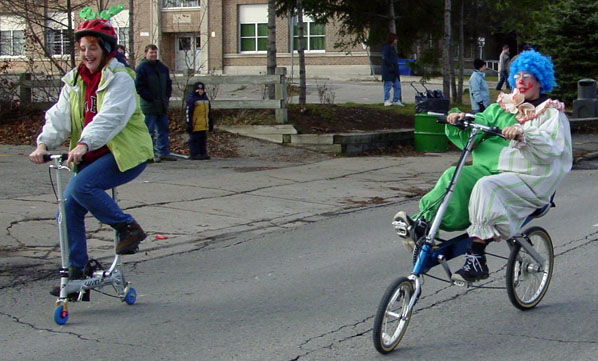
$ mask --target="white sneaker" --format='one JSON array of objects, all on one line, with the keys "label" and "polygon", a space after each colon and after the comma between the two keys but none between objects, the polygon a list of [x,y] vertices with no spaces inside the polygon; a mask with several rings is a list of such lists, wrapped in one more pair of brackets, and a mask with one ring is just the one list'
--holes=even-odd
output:
[{"label": "white sneaker", "polygon": [[396,101],[398,102],[393,102],[392,105],[397,106],[403,107],[406,105],[404,104],[400,101]]},{"label": "white sneaker", "polygon": [[389,100],[384,102],[384,106],[390,106],[394,104]]}]

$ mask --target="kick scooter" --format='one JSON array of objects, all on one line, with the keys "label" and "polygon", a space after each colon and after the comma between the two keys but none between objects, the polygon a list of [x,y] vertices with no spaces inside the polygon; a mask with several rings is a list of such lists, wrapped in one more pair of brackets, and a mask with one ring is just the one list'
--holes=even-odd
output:
[{"label": "kick scooter", "polygon": [[[112,285],[117,297],[130,306],[136,302],[136,292],[125,279],[119,255],[115,253],[111,266],[106,270],[95,260],[90,260],[84,269],[85,279],[69,279],[69,254],[68,239],[66,230],[65,207],[65,200],[63,196],[63,186],[62,173],[71,169],[62,164],[68,157],[67,153],[60,155],[45,155],[43,160],[52,162],[50,166],[50,180],[53,172],[56,182],[56,195],[58,206],[58,214],[57,218],[60,248],[61,252],[61,266],[59,270],[60,280],[60,293],[55,303],[54,320],[59,325],[64,325],[69,317],[68,302],[88,301],[90,290]],[[116,202],[117,194],[116,188],[112,188],[112,196]],[[114,246],[116,249],[117,241],[116,232],[115,230]]]}]

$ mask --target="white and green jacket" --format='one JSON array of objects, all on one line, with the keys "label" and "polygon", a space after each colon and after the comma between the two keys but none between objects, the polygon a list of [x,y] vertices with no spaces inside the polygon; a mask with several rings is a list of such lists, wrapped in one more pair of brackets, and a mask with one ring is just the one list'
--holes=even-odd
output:
[{"label": "white and green jacket", "polygon": [[140,108],[139,101],[134,82],[135,73],[113,58],[108,63],[102,70],[102,76],[96,93],[98,111],[92,122],[83,129],[84,119],[84,107],[85,85],[79,76],[76,68],[67,73],[62,79],[64,84],[57,103],[46,112],[46,121],[41,133],[36,140],[38,144],[43,143],[50,149],[55,148],[70,137],[70,149],[74,148],[79,141],[88,145],[88,150],[97,150],[106,144],[114,156],[121,173],[153,157],[153,145]]}]

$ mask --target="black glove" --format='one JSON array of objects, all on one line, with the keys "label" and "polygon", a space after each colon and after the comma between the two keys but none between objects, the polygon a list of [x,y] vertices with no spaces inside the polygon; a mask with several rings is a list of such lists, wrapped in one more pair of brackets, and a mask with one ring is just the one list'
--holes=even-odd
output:
[{"label": "black glove", "polygon": [[478,104],[479,108],[479,111],[482,112],[486,109],[486,108],[483,103],[484,102],[479,102]]}]

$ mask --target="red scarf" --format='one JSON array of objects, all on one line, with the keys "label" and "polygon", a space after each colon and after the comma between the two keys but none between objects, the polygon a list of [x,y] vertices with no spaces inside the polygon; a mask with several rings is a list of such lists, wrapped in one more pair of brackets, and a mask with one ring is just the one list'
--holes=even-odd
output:
[{"label": "red scarf", "polygon": [[[96,71],[95,73],[91,73],[87,67],[81,64],[78,70],[79,75],[85,84],[84,118],[84,128],[90,123],[92,122],[97,112],[97,94],[96,94],[102,75],[102,71]],[[88,151],[83,157],[82,162],[91,163],[103,155],[110,152],[106,144],[100,148],[92,151]]]}]

